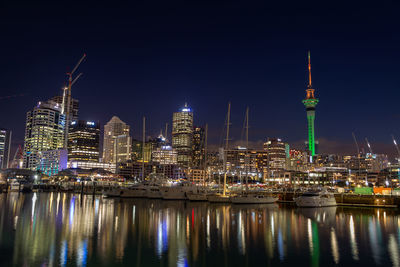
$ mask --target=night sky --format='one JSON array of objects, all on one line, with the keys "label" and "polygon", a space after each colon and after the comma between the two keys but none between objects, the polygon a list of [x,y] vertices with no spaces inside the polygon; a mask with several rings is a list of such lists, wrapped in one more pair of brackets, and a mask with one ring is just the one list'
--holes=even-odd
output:
[{"label": "night sky", "polygon": [[26,113],[38,102],[59,94],[66,80],[65,73],[73,67],[84,52],[88,57],[79,70],[84,74],[73,88],[72,95],[80,101],[80,119],[97,120],[103,125],[115,114],[130,125],[134,138],[141,138],[141,117],[146,115],[149,135],[157,135],[167,122],[171,125],[172,114],[187,102],[193,108],[196,125],[209,124],[210,136],[209,143],[219,145],[229,100],[232,104],[232,142],[239,142],[246,106],[250,107],[250,140],[257,146],[268,137],[280,137],[294,146],[302,148],[306,135],[306,111],[301,101],[305,96],[307,79],[306,52],[311,50],[313,84],[320,101],[316,109],[316,137],[320,142],[320,153],[356,153],[351,134],[353,130],[364,147],[366,136],[376,152],[394,155],[396,149],[392,146],[390,133],[400,138],[399,86],[400,82],[399,24],[391,1],[376,1],[374,5],[363,1],[322,1],[316,3],[281,1],[279,5],[264,2],[210,1],[142,1],[129,5],[113,1],[105,3],[60,1],[19,3],[15,1],[3,1],[0,5],[0,87],[1,97],[17,94],[26,94],[19,97],[0,99],[0,126],[13,130],[13,146],[23,143]]}]

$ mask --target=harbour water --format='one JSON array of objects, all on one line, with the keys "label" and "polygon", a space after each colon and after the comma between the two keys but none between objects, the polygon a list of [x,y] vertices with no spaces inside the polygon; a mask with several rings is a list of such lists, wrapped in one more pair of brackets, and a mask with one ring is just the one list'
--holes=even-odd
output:
[{"label": "harbour water", "polygon": [[27,194],[9,193],[0,195],[0,266],[208,266],[345,266],[357,265],[400,266],[400,218],[398,209],[357,208],[336,207],[324,208],[299,208],[289,205],[268,204],[264,205],[245,205],[198,203],[186,201],[175,201],[140,199],[124,199],[66,193],[35,193]]}]

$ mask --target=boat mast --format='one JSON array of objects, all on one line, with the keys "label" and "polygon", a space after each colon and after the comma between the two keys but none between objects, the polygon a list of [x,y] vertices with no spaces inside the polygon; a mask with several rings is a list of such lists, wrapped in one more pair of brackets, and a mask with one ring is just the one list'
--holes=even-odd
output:
[{"label": "boat mast", "polygon": [[143,115],[143,125],[142,142],[142,181],[144,181],[144,168],[145,152],[144,154],[145,148],[145,118]]},{"label": "boat mast", "polygon": [[204,158],[203,169],[204,167],[203,174],[203,181],[205,187],[205,181],[207,176],[208,178],[207,171],[207,146],[208,130],[208,124],[206,124],[205,127],[205,132],[204,149]]},{"label": "boat mast", "polygon": [[[246,192],[248,189],[248,177],[249,167],[250,161],[248,155],[248,146],[249,146],[248,142],[248,138],[249,120],[249,107],[247,107],[246,110],[246,150],[245,159],[246,183]],[[247,163],[246,165],[246,161],[247,159]]]},{"label": "boat mast", "polygon": [[230,112],[231,104],[229,101],[228,105],[227,122],[227,127],[226,138],[225,149],[224,154],[225,152],[224,161],[224,181],[223,192],[223,196],[227,195],[226,194],[226,186],[227,174],[226,161],[227,153],[229,142],[229,135],[230,117]]}]

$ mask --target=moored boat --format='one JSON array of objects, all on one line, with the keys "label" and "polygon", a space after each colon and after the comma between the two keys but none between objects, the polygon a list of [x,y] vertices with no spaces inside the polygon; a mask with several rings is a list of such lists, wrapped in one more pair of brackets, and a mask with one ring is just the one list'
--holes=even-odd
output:
[{"label": "moored boat", "polygon": [[162,193],[161,195],[160,187],[155,185],[151,185],[146,188],[146,192],[145,196],[148,198],[155,199],[162,198]]},{"label": "moored boat", "polygon": [[122,190],[118,187],[113,187],[109,188],[107,190],[103,190],[102,196],[105,197],[120,197],[121,191]]},{"label": "moored boat", "polygon": [[146,197],[146,189],[142,186],[132,186],[130,187],[121,187],[120,190],[120,197],[127,198],[139,198]]},{"label": "moored boat", "polygon": [[231,198],[231,202],[235,204],[270,204],[275,203],[278,199],[279,198],[260,194],[244,194],[242,195],[238,195]]},{"label": "moored boat", "polygon": [[336,200],[333,193],[330,193],[325,190],[321,190],[319,191],[311,191],[303,193],[302,195],[294,199],[295,202],[298,207],[326,207],[337,206]]},{"label": "moored boat", "polygon": [[230,197],[229,195],[217,194],[211,194],[207,196],[207,200],[210,202],[215,203],[229,203],[231,202]]}]

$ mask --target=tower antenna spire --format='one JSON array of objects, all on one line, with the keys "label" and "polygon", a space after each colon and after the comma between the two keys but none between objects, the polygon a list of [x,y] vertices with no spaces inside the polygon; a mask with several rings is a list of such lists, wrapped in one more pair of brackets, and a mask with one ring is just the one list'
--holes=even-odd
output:
[{"label": "tower antenna spire", "polygon": [[308,129],[308,149],[310,153],[311,156],[315,156],[316,153],[315,142],[314,122],[315,118],[315,108],[319,101],[314,95],[314,91],[316,91],[312,88],[311,71],[311,66],[310,51],[308,51],[308,64],[309,78],[308,85],[306,91],[306,98],[302,101],[306,108],[307,115]]},{"label": "tower antenna spire", "polygon": [[309,81],[308,88],[312,88],[312,84],[311,69],[311,64],[310,53],[310,49],[308,52],[308,67],[309,77]]}]

